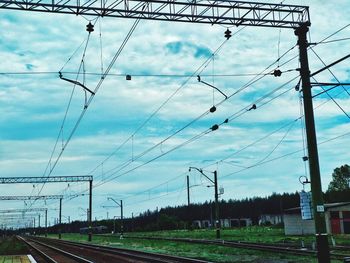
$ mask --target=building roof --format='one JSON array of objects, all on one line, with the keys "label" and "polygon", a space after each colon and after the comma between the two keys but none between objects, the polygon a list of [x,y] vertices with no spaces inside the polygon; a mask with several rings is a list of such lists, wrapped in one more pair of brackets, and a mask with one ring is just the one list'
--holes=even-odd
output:
[{"label": "building roof", "polygon": [[[350,202],[339,202],[337,203],[330,203],[324,204],[325,210],[332,208],[337,207],[343,206],[350,205]],[[288,214],[292,214],[295,213],[300,212],[301,208],[299,207],[294,207],[296,208],[285,209],[284,212]]]}]

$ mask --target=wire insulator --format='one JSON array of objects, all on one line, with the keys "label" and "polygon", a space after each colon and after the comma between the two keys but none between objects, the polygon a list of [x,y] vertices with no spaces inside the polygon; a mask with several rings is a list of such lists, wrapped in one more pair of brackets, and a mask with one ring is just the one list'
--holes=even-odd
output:
[{"label": "wire insulator", "polygon": [[248,111],[254,110],[257,109],[256,103],[255,105],[254,103],[251,107],[251,108],[248,109]]},{"label": "wire insulator", "polygon": [[91,23],[90,21],[88,25],[86,25],[86,31],[90,33],[94,31],[94,25],[92,24]]},{"label": "wire insulator", "polygon": [[277,69],[275,71],[274,69],[273,75],[276,77],[280,77],[282,74],[281,70]]},{"label": "wire insulator", "polygon": [[226,30],[224,35],[227,40],[232,37],[232,32],[228,29]]},{"label": "wire insulator", "polygon": [[212,113],[216,111],[216,107],[214,106],[213,105],[210,109],[211,114]]},{"label": "wire insulator", "polygon": [[216,124],[212,126],[211,129],[213,131],[217,130],[217,129],[220,127]]}]

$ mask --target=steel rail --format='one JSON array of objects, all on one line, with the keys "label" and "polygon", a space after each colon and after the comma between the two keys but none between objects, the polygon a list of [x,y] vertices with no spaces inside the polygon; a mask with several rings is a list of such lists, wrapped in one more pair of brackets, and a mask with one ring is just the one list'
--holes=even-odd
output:
[{"label": "steel rail", "polygon": [[17,238],[23,242],[28,246],[38,253],[39,254],[45,259],[47,263],[59,263],[53,259],[48,255],[35,246],[34,246],[31,244],[26,240],[20,236],[17,236]]},{"label": "steel rail", "polygon": [[121,256],[129,258],[136,260],[142,260],[146,262],[159,263],[163,263],[167,262],[172,263],[178,262],[185,263],[210,263],[212,262],[202,260],[182,257],[168,255],[148,252],[138,251],[130,249],[110,247],[110,246],[95,245],[63,240],[52,239],[48,238],[37,237],[34,239],[40,239],[44,240],[49,243],[54,244],[65,244],[70,246],[74,246],[100,252]]},{"label": "steel rail", "polygon": [[[41,242],[36,239],[30,238],[27,239],[29,240],[47,248],[48,248],[54,251],[59,254],[61,254],[74,260],[80,263],[94,263],[94,262],[79,256],[63,250],[45,243]],[[22,240],[24,240],[23,237]]]}]

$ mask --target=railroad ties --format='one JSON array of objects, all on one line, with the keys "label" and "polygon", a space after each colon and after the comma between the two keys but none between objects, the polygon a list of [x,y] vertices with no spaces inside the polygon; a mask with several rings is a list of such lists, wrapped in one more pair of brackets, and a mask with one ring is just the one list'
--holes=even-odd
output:
[{"label": "railroad ties", "polygon": [[154,253],[150,253],[126,249],[80,243],[39,237],[18,237],[39,255],[38,258],[43,258],[36,261],[39,263],[43,262],[56,263],[77,263],[75,262],[84,263],[111,263],[115,262],[122,263],[128,263],[132,262],[139,263],[178,263],[211,263],[209,262],[200,260]]}]

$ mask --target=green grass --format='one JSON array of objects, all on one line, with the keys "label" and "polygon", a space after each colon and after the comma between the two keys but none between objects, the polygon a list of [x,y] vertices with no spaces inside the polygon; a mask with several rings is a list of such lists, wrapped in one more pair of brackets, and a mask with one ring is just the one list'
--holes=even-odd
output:
[{"label": "green grass", "polygon": [[8,237],[6,238],[1,238],[0,241],[0,255],[20,255],[27,254],[28,251],[24,243],[22,242],[21,242],[14,237]]},{"label": "green grass", "polygon": [[27,257],[21,256],[0,256],[0,263],[30,263],[29,259]]},{"label": "green grass", "polygon": [[[231,229],[225,229],[221,230],[221,239],[227,240],[238,241],[256,242],[271,243],[290,243],[300,245],[303,240],[306,245],[311,245],[315,240],[314,235],[296,236],[285,236],[283,228],[269,227],[255,226],[250,227]],[[176,231],[162,231],[146,232],[128,233],[127,235],[131,237],[134,236],[162,237],[183,238],[211,239],[216,239],[215,230],[195,230],[191,231],[183,230],[178,230]],[[333,237],[338,245],[350,245],[350,235],[335,235]],[[329,240],[331,245],[331,237]]]},{"label": "green grass", "polygon": [[[121,239],[117,236],[108,235],[106,236],[93,236],[93,243],[117,247],[128,248],[144,251],[154,252],[196,258],[216,262],[222,262],[265,263],[269,262],[280,263],[291,263],[295,262],[302,263],[308,263],[317,262],[316,258],[310,257],[302,257],[285,254],[263,252],[254,250],[240,249],[224,247],[213,245],[189,244],[190,243],[155,240],[133,239],[129,233],[130,238]],[[285,238],[280,229],[256,228],[249,229],[229,230],[223,230],[223,238],[228,239],[235,239],[239,237],[241,240],[259,242],[265,241],[268,242],[279,242]],[[174,237],[211,238],[215,237],[214,231],[205,230],[195,231],[164,231],[141,233],[135,233],[135,235]],[[78,234],[63,234],[62,238],[67,240],[87,242],[87,236]],[[343,261],[334,261],[331,263],[339,263]],[[51,235],[51,237],[57,238],[57,235]]]}]

